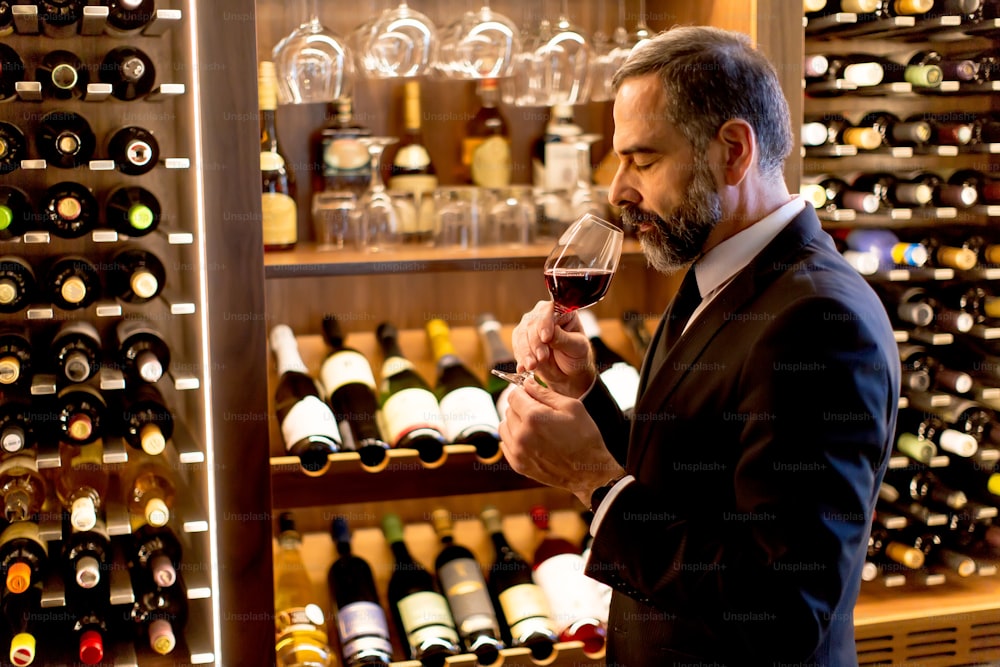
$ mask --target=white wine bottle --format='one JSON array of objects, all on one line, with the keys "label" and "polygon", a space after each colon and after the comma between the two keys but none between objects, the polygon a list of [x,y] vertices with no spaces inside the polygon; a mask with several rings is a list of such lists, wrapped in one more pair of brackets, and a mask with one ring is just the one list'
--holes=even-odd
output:
[{"label": "white wine bottle", "polygon": [[263,241],[265,250],[286,250],[294,248],[297,241],[297,208],[295,198],[295,183],[294,176],[287,163],[276,133],[275,115],[277,103],[277,86],[274,62],[264,61],[259,64],[258,78],[261,133],[261,147],[260,164],[262,179],[262,209]]},{"label": "white wine bottle", "polygon": [[477,457],[485,462],[493,462],[500,458],[499,416],[491,396],[484,388],[482,383],[457,355],[451,340],[449,328],[446,322],[440,319],[431,319],[426,323],[426,328],[437,366],[437,377],[435,391],[447,429],[445,434],[450,443],[457,444],[469,444],[475,446]]},{"label": "white wine bottle", "polygon": [[431,240],[435,226],[434,217],[433,191],[438,186],[438,178],[430,153],[425,145],[421,127],[420,87],[418,81],[406,81],[404,88],[404,133],[392,163],[388,185],[389,189],[413,192],[418,212],[415,221],[415,228],[402,230],[405,241],[423,243]]}]

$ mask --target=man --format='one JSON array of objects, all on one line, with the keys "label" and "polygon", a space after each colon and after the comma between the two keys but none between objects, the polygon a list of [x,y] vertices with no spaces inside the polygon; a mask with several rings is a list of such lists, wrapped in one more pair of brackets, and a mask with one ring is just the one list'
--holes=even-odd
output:
[{"label": "man", "polygon": [[865,281],[842,259],[811,208],[785,188],[781,172],[792,145],[789,112],[772,66],[740,35],[706,27],[682,27],[663,33],[636,49],[615,77],[614,148],[621,161],[608,197],[637,228],[650,266],[667,275],[691,267],[646,356],[633,424],[626,422],[596,375],[590,350],[576,317],[554,323],[551,302],[541,302],[515,327],[513,344],[520,368],[535,371],[548,386],[529,380],[513,394],[501,430],[504,452],[513,469],[544,483],[569,490],[595,511],[589,574],[612,585],[607,663],[631,667],[695,664],[732,665],[804,664],[843,667],[857,664],[852,620],[876,497],[891,448],[900,384],[898,353],[886,313]]}]

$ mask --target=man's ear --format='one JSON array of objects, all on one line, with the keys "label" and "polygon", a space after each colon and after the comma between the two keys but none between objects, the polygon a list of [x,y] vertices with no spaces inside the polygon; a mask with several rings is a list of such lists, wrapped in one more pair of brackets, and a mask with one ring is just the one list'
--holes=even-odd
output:
[{"label": "man's ear", "polygon": [[723,175],[725,185],[732,186],[740,184],[755,162],[756,137],[752,127],[743,119],[733,119],[724,123],[720,128],[717,134],[717,139],[721,142],[723,149]]}]

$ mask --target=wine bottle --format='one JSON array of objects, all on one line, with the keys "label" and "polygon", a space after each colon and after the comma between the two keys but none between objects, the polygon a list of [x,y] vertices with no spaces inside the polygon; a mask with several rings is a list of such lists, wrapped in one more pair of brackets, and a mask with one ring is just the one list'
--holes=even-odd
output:
[{"label": "wine bottle", "polygon": [[880,57],[871,54],[825,55],[820,54],[822,58],[826,60],[826,68],[821,67],[822,62],[813,57],[813,61],[806,69],[805,75],[807,82],[829,82],[842,81],[851,86],[860,87],[867,87],[881,84],[885,76],[883,61]]},{"label": "wine bottle", "polygon": [[940,359],[931,356],[923,346],[909,344],[899,344],[900,359],[908,372],[915,368],[926,369],[930,377],[930,383],[932,387],[959,394],[966,393],[971,390],[972,382],[971,376],[963,371],[949,368],[942,363]]},{"label": "wine bottle", "polygon": [[534,505],[531,509],[531,518],[543,536],[534,553],[533,579],[545,592],[553,613],[553,619],[561,641],[582,641],[586,653],[597,653],[604,647],[607,631],[606,626],[600,621],[602,602],[585,574],[585,564],[581,555],[575,546],[567,540],[552,535],[549,531],[549,513],[542,507]]},{"label": "wine bottle", "polygon": [[176,635],[184,629],[188,618],[187,590],[183,580],[179,577],[174,585],[162,587],[150,578],[147,572],[140,570],[130,570],[130,577],[136,600],[131,611],[131,618],[135,627],[135,633],[158,655],[168,655],[172,653],[177,643]]},{"label": "wine bottle", "polygon": [[139,304],[147,303],[160,294],[166,281],[166,270],[159,258],[151,252],[141,248],[128,248],[118,251],[111,259],[111,269],[108,274],[108,294],[128,303]]},{"label": "wine bottle", "polygon": [[161,214],[161,207],[155,196],[146,189],[136,186],[117,186],[109,193],[105,207],[105,214],[107,225],[119,233],[131,237],[141,237],[155,230],[160,222]]},{"label": "wine bottle", "polygon": [[438,399],[442,416],[446,427],[445,435],[448,441],[454,444],[467,444],[475,446],[477,458],[490,462],[498,460],[502,455],[499,448],[499,417],[492,398],[475,375],[459,358],[451,341],[449,328],[446,322],[440,319],[430,319],[425,326],[436,363],[437,373],[434,392]]},{"label": "wine bottle", "polygon": [[[976,188],[980,204],[993,205],[1000,203],[1000,179],[994,179],[980,171],[969,169],[960,169],[952,173],[948,180],[949,183]],[[988,257],[981,257],[981,261],[988,263],[997,263],[1000,258],[1000,253],[992,259]],[[994,248],[1000,247],[994,244]]]},{"label": "wine bottle", "polygon": [[48,297],[55,306],[64,310],[73,310],[85,308],[97,300],[101,292],[101,283],[99,274],[94,264],[84,257],[71,255],[58,258],[50,262],[45,281],[45,291]]},{"label": "wine bottle", "polygon": [[381,606],[372,571],[368,563],[362,558],[352,553],[349,529],[345,518],[338,516],[331,522],[331,534],[338,556],[329,568],[327,581],[331,597],[334,601],[337,625],[345,667],[359,667],[373,665],[388,666],[392,659],[392,648],[387,618]]},{"label": "wine bottle", "polygon": [[102,0],[102,4],[109,8],[109,12],[105,31],[109,34],[115,36],[128,36],[140,31],[155,17],[155,0]]},{"label": "wine bottle", "polygon": [[920,267],[926,264],[928,257],[928,252],[926,247],[919,243],[903,242],[891,230],[854,228],[843,233],[838,231],[837,235],[844,241],[850,249],[861,252],[869,252],[878,256],[881,266],[888,268],[898,265]]},{"label": "wine bottle", "polygon": [[523,557],[509,545],[503,533],[500,513],[495,507],[489,506],[482,510],[481,518],[494,546],[494,560],[489,569],[487,581],[491,595],[501,610],[505,621],[505,638],[512,646],[529,648],[535,661],[544,661],[550,656],[558,637],[552,618],[552,613],[544,592],[533,580],[531,567]]},{"label": "wine bottle", "polygon": [[432,192],[438,185],[436,169],[423,137],[419,82],[409,79],[404,85],[404,132],[392,162],[388,184],[389,189],[408,191],[413,193],[418,212],[415,229],[403,229],[404,240],[423,243],[430,240],[435,228]]},{"label": "wine bottle", "polygon": [[57,421],[61,439],[67,443],[79,446],[93,442],[103,435],[104,420],[107,409],[106,401],[98,390],[87,384],[73,384],[63,387],[57,394]]},{"label": "wine bottle", "polygon": [[130,569],[140,568],[148,571],[150,576],[157,585],[163,587],[172,587],[178,578],[177,569],[180,565],[182,554],[182,545],[173,531],[169,526],[156,527],[147,523],[132,532],[130,547],[127,557]]},{"label": "wine bottle", "polygon": [[390,446],[383,437],[378,426],[378,401],[376,379],[367,358],[360,352],[345,345],[344,336],[338,321],[333,315],[326,314],[322,322],[323,338],[330,349],[320,368],[320,376],[327,402],[337,420],[344,450],[358,452],[363,467],[372,471],[382,470],[388,463],[387,451]]},{"label": "wine bottle", "polygon": [[[0,256],[0,313],[13,313],[23,309],[36,298],[38,288],[33,269],[29,264],[19,257],[11,256]],[[0,217],[3,213],[2,206],[0,206]],[[0,379],[4,374],[0,372]]]},{"label": "wine bottle", "polygon": [[278,516],[278,546],[274,567],[275,578],[274,582],[277,666],[292,667],[303,664],[329,667],[334,664],[335,658],[328,643],[325,614],[315,600],[313,584],[305,567],[301,551],[301,537],[296,529],[293,514],[285,511]]},{"label": "wine bottle", "polygon": [[879,486],[878,497],[877,515],[884,517],[891,515],[899,516],[906,526],[915,525],[924,526],[930,528],[935,528],[947,526],[949,520],[947,514],[937,511],[917,502],[902,498],[900,492],[894,487],[884,482]]},{"label": "wine bottle", "polygon": [[900,16],[911,16],[918,17],[924,15],[933,8],[934,0],[882,0],[880,7],[876,11],[876,15],[880,18],[890,18]]},{"label": "wine bottle", "polygon": [[610,348],[601,338],[601,327],[593,313],[588,310],[582,310],[577,312],[584,333],[589,339],[594,352],[596,367],[601,379],[624,414],[628,415],[632,413],[637,399],[639,384],[639,371],[619,354]]},{"label": "wine bottle", "polygon": [[261,137],[262,210],[263,240],[265,251],[293,249],[297,242],[297,209],[295,199],[295,179],[278,139],[276,131],[275,116],[277,104],[277,86],[274,62],[261,61],[258,70],[258,85]]},{"label": "wine bottle", "polygon": [[321,397],[320,391],[301,358],[294,334],[288,326],[280,324],[272,328],[270,335],[270,345],[276,359],[279,380],[275,396],[275,410],[280,426],[287,453],[299,457],[302,470],[308,475],[320,476],[330,467],[329,455],[340,450],[341,438],[336,417]]},{"label": "wine bottle", "polygon": [[42,588],[41,583],[36,583],[24,592],[18,595],[3,593],[0,597],[0,613],[3,617],[10,638],[9,655],[10,663],[16,667],[23,667],[33,664],[36,656],[37,643],[36,636],[39,632],[40,621],[42,617],[41,608]]},{"label": "wine bottle", "polygon": [[841,114],[833,113],[827,113],[820,115],[807,116],[803,125],[803,145],[817,146],[825,144],[836,145],[840,144],[854,146],[862,150],[874,150],[882,144],[882,136],[873,126],[862,124],[854,125]]},{"label": "wine bottle", "polygon": [[849,249],[844,241],[838,237],[834,237],[835,246],[845,260],[851,266],[861,275],[867,276],[872,275],[878,272],[880,265],[880,260],[878,256],[872,252],[858,251]]},{"label": "wine bottle", "polygon": [[425,380],[416,371],[412,363],[403,354],[400,348],[397,329],[389,322],[383,322],[376,328],[376,334],[384,359],[381,370],[380,403],[384,432],[388,440],[394,447],[415,449],[424,466],[437,467],[444,463],[446,456],[444,446],[447,442],[445,435],[446,429],[438,401]]},{"label": "wine bottle", "polygon": [[934,146],[951,146],[958,147],[966,145],[972,140],[973,130],[971,121],[956,120],[953,115],[948,115],[921,113],[908,117],[909,121],[918,122],[923,121],[928,123],[931,129],[931,134],[927,144]]},{"label": "wine bottle", "polygon": [[35,79],[41,83],[43,96],[48,98],[61,100],[78,99],[85,96],[89,79],[89,74],[80,58],[73,52],[61,49],[47,52],[42,58],[36,70]]},{"label": "wine bottle", "polygon": [[[970,144],[976,145],[1000,143],[1000,121],[994,116],[984,114],[976,117],[972,124],[973,134]],[[1000,75],[1000,59],[998,59],[997,71]],[[1000,76],[993,78],[993,80],[1000,80]]]},{"label": "wine bottle", "polygon": [[889,531],[876,518],[873,523],[869,537],[867,555],[868,559],[879,565],[890,563],[897,564],[909,569],[918,569],[923,566],[925,559],[924,553],[910,545],[898,540],[898,531]]},{"label": "wine bottle", "polygon": [[61,238],[79,238],[89,233],[98,226],[99,211],[97,201],[90,189],[79,183],[67,181],[55,184],[47,189],[42,198],[41,213],[45,226],[52,234]]},{"label": "wine bottle", "polygon": [[119,322],[115,331],[118,354],[124,369],[127,373],[146,382],[157,382],[168,369],[170,360],[170,351],[168,346],[149,322],[137,319],[126,319]]},{"label": "wine bottle", "polygon": [[910,542],[914,548],[922,552],[925,556],[925,563],[938,565],[950,572],[963,578],[968,577],[975,573],[976,567],[975,561],[968,557],[944,546],[941,536],[935,532],[918,529],[909,531]]},{"label": "wine bottle", "polygon": [[983,0],[935,0],[933,8],[926,14],[930,17],[951,16],[960,16],[963,20],[970,21],[975,21],[981,16],[983,8]]},{"label": "wine bottle", "polygon": [[34,446],[36,439],[34,424],[34,418],[35,414],[30,396],[27,391],[17,392],[5,389],[2,394],[0,402],[0,452],[5,453],[17,453]]},{"label": "wine bottle", "polygon": [[978,77],[979,67],[975,59],[944,55],[935,50],[920,51],[911,58],[911,63],[922,61],[936,65],[942,69],[943,81],[974,82]]},{"label": "wine bottle", "polygon": [[64,582],[88,591],[99,587],[107,588],[111,565],[112,547],[105,522],[97,518],[92,527],[84,529],[73,526],[63,541],[62,550],[62,566],[64,570]]},{"label": "wine bottle", "polygon": [[134,531],[144,524],[159,527],[166,525],[170,519],[177,492],[172,472],[155,457],[139,454],[131,455],[128,464],[122,474],[122,485],[126,492],[126,500],[130,516],[131,527]]},{"label": "wine bottle", "polygon": [[83,383],[95,376],[101,367],[101,340],[98,331],[90,322],[83,320],[75,320],[64,323],[53,337],[50,345],[49,356],[55,367],[59,380],[74,383]]},{"label": "wine bottle", "polygon": [[35,228],[32,206],[27,194],[22,190],[13,186],[0,186],[0,241],[5,241],[22,236],[25,232]]},{"label": "wine bottle", "polygon": [[866,114],[858,123],[858,127],[871,127],[881,135],[883,146],[921,146],[928,143],[931,137],[931,128],[929,123],[923,119],[904,122],[896,115],[887,111],[874,111]]},{"label": "wine bottle", "polygon": [[0,42],[0,102],[11,100],[16,96],[16,83],[25,80],[25,68],[24,63],[19,54],[12,48],[6,44]]},{"label": "wine bottle", "polygon": [[25,451],[10,455],[5,455],[0,461],[0,495],[3,499],[4,507],[4,516],[8,522],[30,521],[41,509],[46,499],[46,483],[39,472],[34,452]]},{"label": "wine bottle", "polygon": [[857,13],[855,14],[873,13],[878,7],[880,0],[827,0],[824,7],[811,13],[811,15],[822,16],[840,13]]},{"label": "wine bottle", "polygon": [[40,582],[48,562],[48,546],[46,541],[41,538],[38,524],[29,520],[11,522],[0,534],[0,571],[5,579],[6,593],[23,594],[32,586]]},{"label": "wine bottle", "polygon": [[99,601],[89,595],[85,604],[72,605],[71,609],[75,608],[74,615],[76,619],[73,626],[73,631],[78,641],[78,648],[77,657],[84,665],[97,665],[103,661],[105,654],[105,638],[108,633],[106,618],[107,610],[107,600]]},{"label": "wine bottle", "polygon": [[160,154],[158,141],[150,131],[144,128],[136,126],[129,126],[118,129],[110,135],[107,144],[107,155],[115,164],[116,169],[122,173],[131,176],[139,176],[150,172],[157,166]]},{"label": "wine bottle", "polygon": [[371,135],[370,129],[359,124],[353,116],[352,101],[351,97],[343,97],[329,105],[328,115],[329,123],[320,129],[313,141],[318,153],[316,174],[319,178],[314,187],[314,191],[348,191],[360,198],[367,187],[371,178],[370,157],[367,148],[357,139]]},{"label": "wine bottle", "polygon": [[13,13],[11,9],[11,2],[8,0],[3,1],[5,2],[0,2],[0,37],[6,37],[14,33],[14,20]]},{"label": "wine bottle", "polygon": [[946,307],[923,287],[890,283],[886,283],[879,286],[878,290],[889,313],[898,321],[921,327],[933,325],[936,329],[951,333],[967,333],[975,323],[970,314]]},{"label": "wine bottle", "polygon": [[960,456],[968,456],[978,448],[978,444],[973,436],[949,427],[944,421],[934,414],[905,412],[901,417],[897,433],[896,447],[901,452],[922,463],[927,463],[937,454],[938,448]]},{"label": "wine bottle", "polygon": [[38,0],[38,18],[44,35],[55,38],[68,38],[76,35],[83,15],[83,7],[86,3],[81,0]]},{"label": "wine bottle", "polygon": [[94,154],[96,147],[96,138],[88,122],[83,116],[71,111],[59,110],[45,114],[36,132],[36,143],[39,154],[46,160],[47,165],[65,169],[70,169],[87,164]]},{"label": "wine bottle", "polygon": [[[24,134],[17,126],[6,122],[0,122],[0,175],[8,174],[20,168],[21,160],[27,156],[27,147]],[[4,230],[10,225],[10,221],[0,220],[0,240],[3,239]],[[11,186],[4,186],[0,189],[1,193]],[[0,193],[0,205],[3,205],[3,195]],[[0,62],[0,67],[4,66]]]},{"label": "wine bottle", "polygon": [[462,143],[462,164],[465,171],[465,180],[481,187],[492,188],[506,187],[511,183],[512,165],[509,127],[506,119],[499,109],[499,92],[497,79],[480,79],[478,83],[478,94],[481,101],[481,105],[474,117],[467,122]]},{"label": "wine bottle", "polygon": [[0,325],[0,385],[26,385],[30,379],[32,371],[32,347],[28,331],[22,327],[15,327],[11,325]]},{"label": "wine bottle", "polygon": [[173,436],[174,422],[172,414],[166,405],[162,395],[155,385],[144,382],[121,396],[118,408],[120,421],[117,427],[127,444],[150,455],[156,456],[164,451],[167,441]]},{"label": "wine bottle", "polygon": [[446,599],[439,591],[432,575],[419,563],[413,559],[403,539],[403,528],[400,518],[394,514],[384,514],[381,522],[384,535],[394,557],[394,563],[388,586],[388,598],[390,610],[399,636],[402,640],[409,658],[420,661],[427,665],[443,665],[445,658],[460,653],[460,640]]},{"label": "wine bottle", "polygon": [[871,214],[878,211],[880,204],[879,198],[872,193],[853,190],[843,179],[836,177],[827,177],[818,184],[826,191],[827,202],[835,209],[846,209]]},{"label": "wine bottle", "polygon": [[803,0],[803,10],[806,15],[815,14],[821,12],[827,4],[827,0]]},{"label": "wine bottle", "polygon": [[929,186],[933,193],[932,202],[935,206],[944,207],[956,207],[962,209],[969,208],[978,202],[978,193],[976,188],[967,185],[957,184],[950,184],[937,174],[929,172],[920,172],[913,178],[914,182],[921,182]]},{"label": "wine bottle", "polygon": [[945,240],[935,236],[926,236],[919,242],[928,249],[928,265],[933,266],[967,270],[974,269],[978,261],[978,254],[969,247],[952,245]]},{"label": "wine bottle", "polygon": [[[944,483],[930,470],[925,469],[912,473],[906,472],[898,476],[901,482],[892,484],[898,490],[904,489],[911,499],[925,505],[938,506],[944,506],[954,510],[962,510],[968,502],[968,498],[962,490],[950,487]],[[898,477],[893,474],[889,479],[895,482]]]},{"label": "wine bottle", "polygon": [[[120,100],[127,101],[135,100],[148,94],[152,91],[155,81],[155,68],[153,62],[147,54],[140,49],[130,46],[121,46],[113,49],[106,54],[99,69],[101,81],[112,86],[112,96]],[[111,27],[110,16],[107,27]]]}]

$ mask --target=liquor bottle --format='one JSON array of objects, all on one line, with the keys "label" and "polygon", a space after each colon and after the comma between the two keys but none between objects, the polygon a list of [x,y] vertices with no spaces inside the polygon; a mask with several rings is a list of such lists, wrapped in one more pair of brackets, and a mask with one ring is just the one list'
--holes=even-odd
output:
[{"label": "liquor bottle", "polygon": [[15,327],[11,325],[0,325],[0,385],[27,384],[32,372],[32,347],[28,331],[21,327]]},{"label": "liquor bottle", "polygon": [[272,328],[270,335],[270,345],[276,361],[279,380],[275,395],[275,412],[281,428],[282,436],[288,454],[299,457],[302,471],[311,476],[320,476],[330,467],[329,455],[340,450],[341,438],[336,417],[327,403],[323,400],[316,382],[310,375],[299,353],[298,344],[292,331],[287,325],[279,324]]},{"label": "liquor bottle", "polygon": [[45,54],[36,69],[35,79],[41,83],[43,96],[48,98],[62,100],[77,99],[83,97],[86,93],[89,78],[89,74],[83,63],[75,53],[65,50],[54,50]]},{"label": "liquor bottle", "polygon": [[544,592],[532,579],[532,568],[522,556],[509,545],[503,533],[500,513],[495,507],[489,506],[482,510],[481,518],[494,546],[494,560],[488,571],[488,587],[496,605],[501,609],[504,620],[504,637],[512,646],[529,648],[535,661],[544,661],[550,656],[558,637],[552,618],[552,613]]},{"label": "liquor bottle", "polygon": [[480,665],[492,665],[500,660],[499,652],[504,646],[496,613],[481,568],[470,550],[454,542],[452,519],[449,510],[441,508],[432,511],[431,519],[434,529],[441,541],[442,547],[435,560],[435,571],[450,608],[460,636],[467,650],[475,654]]},{"label": "liquor bottle", "polygon": [[931,135],[930,123],[923,119],[903,122],[897,115],[887,111],[873,111],[866,114],[858,123],[858,127],[871,127],[881,134],[883,146],[921,146],[926,144],[930,141]]},{"label": "liquor bottle", "polygon": [[543,536],[534,553],[533,579],[545,592],[553,613],[552,617],[561,641],[582,641],[586,653],[597,653],[604,647],[607,631],[606,626],[600,621],[603,603],[585,573],[585,563],[577,548],[567,540],[552,535],[549,531],[549,514],[542,506],[532,506],[531,518]]},{"label": "liquor bottle", "polygon": [[824,144],[837,145],[850,145],[862,150],[874,150],[882,144],[882,135],[872,126],[860,123],[856,126],[839,113],[827,113],[820,115],[807,116],[803,125],[803,145],[819,146]]},{"label": "liquor bottle", "polygon": [[127,556],[130,569],[145,569],[158,586],[165,587],[173,586],[178,579],[177,568],[180,564],[182,553],[182,546],[176,535],[169,526],[156,527],[147,523],[132,532],[130,547]]},{"label": "liquor bottle", "polygon": [[5,389],[0,397],[0,452],[8,454],[20,452],[34,446],[36,442],[34,419],[35,413],[32,407],[31,397],[27,390],[18,392]]},{"label": "liquor bottle", "polygon": [[913,60],[922,59],[929,63],[935,64],[941,68],[944,81],[957,81],[963,83],[976,81],[979,75],[979,65],[974,59],[957,56],[944,55],[934,50],[920,52],[913,56]]},{"label": "liquor bottle", "polygon": [[327,582],[334,603],[341,648],[345,667],[388,666],[392,659],[392,647],[387,619],[379,598],[371,568],[364,559],[351,552],[350,533],[346,520],[338,515],[331,523],[331,534],[338,556],[329,568]]},{"label": "liquor bottle", "polygon": [[17,667],[23,667],[33,664],[36,656],[37,643],[36,636],[39,632],[40,620],[42,616],[41,608],[42,586],[40,582],[33,585],[23,593],[17,595],[4,592],[0,593],[0,613],[4,619],[10,641],[8,657],[11,664]]},{"label": "liquor bottle", "polygon": [[437,367],[437,375],[434,390],[446,428],[445,435],[448,441],[454,444],[466,444],[473,445],[480,460],[491,462],[498,460],[502,455],[499,448],[499,416],[492,398],[475,375],[459,358],[451,341],[449,328],[446,322],[440,319],[431,319],[426,324],[426,329]]},{"label": "liquor bottle", "polygon": [[57,394],[57,422],[61,439],[65,442],[78,446],[92,443],[103,435],[103,423],[107,409],[106,401],[98,390],[87,384],[74,384],[63,387]]},{"label": "liquor bottle", "polygon": [[24,232],[35,228],[34,217],[31,202],[26,193],[22,190],[13,186],[0,186],[0,242],[23,236]]},{"label": "liquor bottle", "polygon": [[121,234],[131,237],[141,237],[155,230],[160,222],[161,212],[161,207],[155,196],[146,189],[136,186],[119,186],[110,191],[105,206],[105,216],[107,225]]},{"label": "liquor bottle", "polygon": [[475,116],[466,124],[464,136],[462,140],[462,165],[466,171],[465,180],[481,187],[494,188],[507,187],[511,181],[512,165],[509,127],[506,119],[498,108],[499,100],[498,80],[494,79],[480,79],[478,83],[478,94],[481,101],[481,105]]},{"label": "liquor bottle", "polygon": [[[27,147],[24,134],[17,126],[6,122],[0,122],[0,175],[7,174],[20,168],[20,162],[27,156]],[[9,223],[4,224],[4,221],[0,220],[0,239],[2,239],[3,230]],[[2,195],[0,195],[0,202],[2,202]],[[0,67],[4,66],[0,62]]]},{"label": "liquor bottle", "polygon": [[46,229],[56,236],[62,238],[79,238],[89,233],[98,226],[99,211],[97,201],[90,189],[79,183],[67,181],[58,183],[48,188],[43,195],[41,202],[41,213]]},{"label": "liquor bottle", "polygon": [[949,521],[948,514],[935,510],[915,501],[911,501],[908,497],[904,499],[896,488],[882,481],[879,488],[878,495],[877,515],[884,518],[888,516],[899,516],[906,526],[916,525],[931,528],[946,527]]},{"label": "liquor bottle", "polygon": [[108,294],[128,303],[141,304],[149,302],[161,293],[166,280],[166,270],[159,258],[151,252],[141,248],[127,248],[117,252],[111,259],[111,268],[108,274]]},{"label": "liquor bottle", "polygon": [[443,664],[446,657],[461,653],[460,640],[446,599],[440,592],[432,575],[412,557],[403,540],[403,526],[397,514],[384,514],[382,520],[382,530],[394,557],[394,563],[388,586],[388,598],[390,610],[399,636],[403,643],[408,657],[428,665]]},{"label": "liquor bottle", "polygon": [[404,132],[392,162],[388,184],[389,189],[413,192],[418,212],[415,229],[404,229],[404,238],[414,242],[424,242],[429,241],[435,228],[432,193],[438,184],[436,169],[424,140],[421,127],[421,117],[420,89],[418,81],[410,80],[404,84]]},{"label": "liquor bottle", "polygon": [[600,337],[601,329],[596,317],[590,310],[582,310],[577,313],[585,335],[589,338],[594,354],[596,366],[601,379],[622,411],[627,415],[633,411],[637,398],[639,383],[639,371],[620,355],[609,347]]},{"label": "liquor bottle", "polygon": [[162,395],[154,384],[142,383],[126,392],[119,398],[118,412],[120,421],[116,426],[129,446],[153,456],[161,454],[172,436],[174,428],[174,421],[171,412],[166,405]]},{"label": "liquor bottle", "polygon": [[63,540],[62,551],[62,566],[64,570],[64,581],[74,583],[77,587],[88,591],[99,587],[106,588],[110,574],[112,547],[105,522],[98,518],[91,528],[83,529],[74,526]]},{"label": "liquor bottle", "polygon": [[[934,414],[941,418],[949,427],[971,436],[979,443],[990,440],[990,433],[996,420],[995,412],[971,400],[954,398],[948,406],[934,406],[927,394],[915,394],[910,397],[910,406],[928,413]],[[969,454],[965,457],[975,461],[978,450],[970,447],[966,450]],[[953,458],[952,463],[957,461]]]},{"label": "liquor bottle", "polygon": [[153,134],[147,129],[136,126],[127,126],[117,130],[110,135],[107,144],[107,155],[115,164],[116,169],[122,173],[131,176],[139,176],[150,172],[157,166],[159,159],[159,145]]},{"label": "liquor bottle", "polygon": [[63,110],[57,110],[44,115],[36,132],[36,144],[38,152],[48,166],[69,169],[87,164],[93,156],[96,148],[96,138],[88,121],[82,116],[74,112]]},{"label": "liquor bottle", "polygon": [[48,543],[41,538],[38,524],[32,521],[26,520],[10,522],[0,535],[0,571],[5,579],[6,593],[23,594],[33,585],[40,582],[48,562]]},{"label": "liquor bottle", "polygon": [[399,345],[397,330],[391,323],[385,322],[378,325],[375,333],[384,357],[381,371],[380,404],[385,436],[394,447],[416,449],[420,459],[425,466],[436,467],[444,463],[446,456],[444,446],[447,442],[445,435],[446,429],[438,401],[428,384],[416,371],[412,363],[404,357]]},{"label": "liquor bottle", "polygon": [[158,528],[166,525],[170,519],[177,492],[171,471],[155,457],[139,454],[130,455],[129,463],[121,475],[122,486],[126,491],[126,499],[133,532],[145,523]]},{"label": "liquor bottle", "polygon": [[51,262],[46,273],[45,288],[46,295],[55,306],[64,310],[73,310],[85,308],[97,300],[101,292],[101,283],[99,274],[94,264],[84,257],[71,255],[58,258]]},{"label": "liquor bottle", "polygon": [[927,248],[921,244],[901,241],[895,233],[889,230],[856,228],[848,231],[838,230],[835,235],[843,240],[850,249],[861,252],[868,252],[877,255],[882,267],[889,268],[898,265],[913,267],[921,267],[926,264],[928,257]]},{"label": "liquor bottle", "polygon": [[55,471],[54,479],[57,496],[65,509],[70,512],[70,521],[73,528],[80,531],[89,531],[96,525],[108,491],[109,477],[107,469],[103,466],[103,446],[100,440],[78,447],[60,444],[61,468]]},{"label": "liquor bottle", "polygon": [[535,140],[532,148],[533,176],[533,183],[538,186],[558,190],[567,190],[577,181],[577,171],[579,164],[576,147],[573,143],[573,138],[583,133],[582,128],[574,122],[572,105],[558,104],[551,108],[550,116],[542,136]]},{"label": "liquor bottle", "polygon": [[295,179],[279,141],[276,131],[275,116],[277,104],[277,86],[274,62],[261,61],[258,68],[258,85],[261,137],[262,212],[263,240],[265,251],[293,249],[297,242],[297,209],[295,199]]},{"label": "liquor bottle", "polygon": [[[29,264],[19,257],[11,256],[0,256],[0,313],[13,313],[23,309],[37,297],[37,285],[33,269]],[[0,206],[0,216],[4,215]],[[0,378],[4,374],[0,373]]]},{"label": "liquor bottle", "polygon": [[909,569],[918,569],[923,566],[925,559],[924,553],[909,544],[899,541],[898,531],[890,531],[876,518],[871,528],[868,544],[867,559],[879,565],[890,562],[897,564]]},{"label": "liquor bottle", "polygon": [[882,0],[880,7],[876,11],[876,15],[880,18],[890,18],[900,16],[910,16],[919,17],[927,13],[933,8],[934,0]]},{"label": "liquor bottle", "polygon": [[378,423],[378,402],[376,381],[368,359],[360,352],[345,345],[344,336],[338,321],[333,315],[326,314],[322,322],[323,338],[330,349],[320,368],[320,377],[327,403],[337,420],[344,450],[358,452],[362,466],[371,471],[382,470],[388,463],[387,451],[390,447],[381,434]]},{"label": "liquor bottle", "polygon": [[16,96],[16,83],[25,80],[25,67],[23,61],[17,52],[6,44],[0,42],[0,102],[11,100]]},{"label": "liquor bottle", "polygon": [[150,322],[138,319],[124,319],[117,325],[115,333],[118,355],[124,369],[127,373],[146,382],[157,382],[168,369],[170,360],[170,349]]},{"label": "liquor bottle", "polygon": [[948,64],[948,73],[945,70],[945,61],[941,54],[935,50],[924,50],[914,53],[906,63],[904,71],[904,80],[910,82],[916,88],[933,88],[939,86],[941,82],[949,80],[948,74],[954,74],[957,65],[951,60]]},{"label": "liquor bottle", "polygon": [[371,177],[370,166],[370,156],[367,149],[357,138],[370,136],[370,130],[357,122],[353,115],[351,97],[343,97],[328,106],[329,123],[320,129],[313,141],[318,153],[316,172],[318,182],[314,184],[314,191],[348,191],[360,198],[368,186]]},{"label": "liquor bottle", "polygon": [[56,374],[60,381],[85,382],[96,375],[101,367],[101,336],[94,325],[85,320],[74,320],[64,323],[52,338],[52,342],[49,346],[49,357],[55,366]]},{"label": "liquor bottle", "polygon": [[127,36],[141,31],[155,16],[155,0],[102,0],[102,4],[110,9],[105,30],[109,34],[115,36]]},{"label": "liquor bottle", "polygon": [[39,472],[34,452],[20,452],[12,455],[5,455],[0,461],[0,495],[3,499],[4,507],[4,516],[8,522],[17,522],[28,521],[41,510],[46,498],[46,482]]},{"label": "liquor bottle", "polygon": [[[100,70],[100,77],[102,82],[112,85],[112,96],[120,100],[129,101],[137,99],[146,95],[152,91],[155,81],[155,68],[153,62],[147,54],[140,49],[130,46],[121,46],[113,49],[107,53],[102,62]],[[106,27],[111,25],[109,15],[109,21]]]},{"label": "liquor bottle", "polygon": [[183,580],[178,578],[175,584],[168,587],[160,586],[148,576],[148,572],[141,570],[130,570],[130,578],[136,600],[130,613],[135,632],[157,655],[170,655],[178,643],[176,637],[185,627],[188,617],[187,590]]}]

